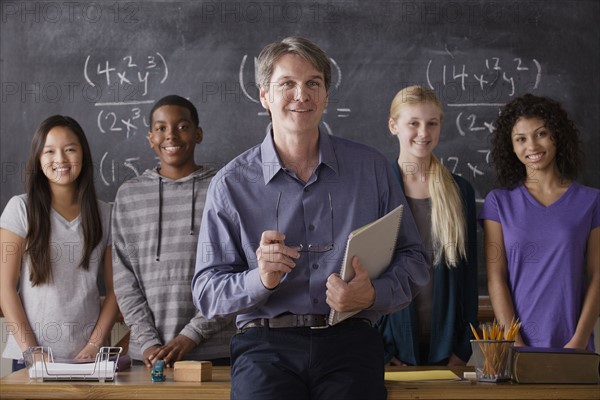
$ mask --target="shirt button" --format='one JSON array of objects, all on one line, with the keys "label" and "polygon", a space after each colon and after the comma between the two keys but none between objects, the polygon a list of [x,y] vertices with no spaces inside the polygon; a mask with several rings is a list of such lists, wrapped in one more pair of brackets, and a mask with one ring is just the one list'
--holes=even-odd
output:
[{"label": "shirt button", "polygon": [[319,268],[319,264],[316,264],[316,263],[312,265],[312,267],[315,271],[316,270]]},{"label": "shirt button", "polygon": [[320,301],[316,298],[313,298],[312,302],[314,303],[312,304],[316,304]]},{"label": "shirt button", "polygon": [[309,188],[304,188],[304,190],[303,188],[304,192],[309,192]]},{"label": "shirt button", "polygon": [[314,231],[315,228],[313,224],[310,224],[308,227],[308,228],[310,231]]}]

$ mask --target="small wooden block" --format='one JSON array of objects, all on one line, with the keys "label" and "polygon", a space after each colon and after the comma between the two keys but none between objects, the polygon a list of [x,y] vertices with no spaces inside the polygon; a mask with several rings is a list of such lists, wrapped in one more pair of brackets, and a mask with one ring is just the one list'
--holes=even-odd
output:
[{"label": "small wooden block", "polygon": [[463,378],[469,380],[475,380],[477,379],[476,372],[464,372],[463,374]]},{"label": "small wooden block", "polygon": [[174,381],[195,382],[204,382],[212,380],[212,363],[208,361],[177,361],[174,365]]}]

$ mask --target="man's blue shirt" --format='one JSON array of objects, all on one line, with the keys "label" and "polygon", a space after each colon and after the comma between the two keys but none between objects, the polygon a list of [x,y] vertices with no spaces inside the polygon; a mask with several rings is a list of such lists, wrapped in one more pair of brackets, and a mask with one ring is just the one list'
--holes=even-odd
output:
[{"label": "man's blue shirt", "polygon": [[[192,285],[195,304],[207,318],[237,314],[237,327],[254,318],[271,318],[284,313],[303,314],[328,314],[330,309],[326,301],[326,281],[329,276],[340,271],[347,239],[350,232],[381,217],[401,204],[406,205],[394,257],[386,272],[372,282],[376,293],[376,300],[370,308],[356,315],[374,321],[382,314],[389,313],[407,305],[421,286],[427,282],[429,275],[418,233],[404,195],[391,167],[383,155],[370,147],[341,138],[319,133],[319,163],[307,182],[300,181],[293,172],[283,167],[277,154],[271,134],[267,134],[263,142],[240,155],[228,164],[213,178],[208,192],[199,239],[195,274]],[[278,287],[271,290],[264,287],[260,279],[256,253],[263,231],[277,229],[285,234],[285,245],[302,245],[304,249],[324,249],[333,242],[332,251],[303,251],[292,272],[285,275]]]}]

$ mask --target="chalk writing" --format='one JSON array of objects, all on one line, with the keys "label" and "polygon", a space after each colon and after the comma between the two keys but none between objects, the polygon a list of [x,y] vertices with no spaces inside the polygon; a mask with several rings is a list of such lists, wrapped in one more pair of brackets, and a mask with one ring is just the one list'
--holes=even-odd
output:
[{"label": "chalk writing", "polygon": [[[116,139],[122,139],[129,140],[139,133],[145,134],[148,130],[147,107],[156,101],[148,98],[151,90],[165,83],[169,76],[169,69],[165,58],[158,51],[144,56],[135,56],[127,54],[113,59],[104,59],[96,60],[90,55],[86,56],[83,67],[83,74],[86,82],[98,92],[94,106],[98,108],[96,119],[98,129],[101,134],[116,136]],[[101,158],[99,168],[99,174],[102,184],[106,186],[118,185],[125,180],[139,175],[143,169],[140,157],[125,157],[105,152]]]},{"label": "chalk writing", "polygon": [[[107,111],[103,109],[99,111],[97,118],[97,125],[101,133],[124,132],[128,140],[131,135],[135,135],[138,131],[146,132],[146,128],[149,128],[149,123],[146,118],[145,114],[142,114],[142,109],[138,107],[115,111]],[[125,116],[123,117],[118,116],[117,112],[121,111],[125,111]]]},{"label": "chalk writing", "polygon": [[[432,59],[428,61],[425,73],[427,82],[431,89],[441,89],[449,106],[457,106],[474,105],[479,106],[501,104],[519,93],[533,91],[539,87],[542,76],[542,66],[536,59],[525,61],[519,57],[511,57],[507,59],[494,56],[486,58],[482,60],[458,62],[451,53],[452,59],[449,63]],[[517,88],[517,83],[522,86]]]},{"label": "chalk writing", "polygon": [[[487,146],[489,136],[495,129],[494,122],[501,108],[509,101],[526,92],[533,92],[539,88],[542,80],[542,66],[538,60],[508,55],[498,56],[494,55],[473,59],[466,54],[454,55],[446,48],[443,56],[429,59],[426,64],[424,74],[428,86],[437,93],[447,112],[454,120],[455,131],[459,136],[470,143],[470,148],[475,142]],[[485,176],[490,167],[490,149],[480,148],[467,156],[464,153],[461,160],[455,153],[439,159],[456,175],[467,175],[474,180]]]},{"label": "chalk writing", "polygon": [[141,95],[143,96],[147,95],[148,81],[150,77],[156,77],[160,84],[164,83],[168,77],[168,67],[165,59],[158,51],[139,61],[135,60],[131,55],[126,55],[117,63],[111,64],[110,60],[103,60],[103,62],[98,62],[95,69],[90,67],[91,56],[87,55],[84,65],[84,77],[89,84],[94,87],[101,82],[96,82],[91,78],[96,78],[106,81],[106,87],[111,88],[111,83],[118,81],[119,85],[127,84],[129,85],[142,84],[143,89]]},{"label": "chalk writing", "polygon": [[477,114],[471,113],[465,117],[463,112],[459,112],[459,113],[456,119],[456,126],[457,130],[461,136],[466,136],[466,132],[482,132],[487,134],[492,133],[494,129],[493,120],[489,121],[481,121],[477,119]]},{"label": "chalk writing", "polygon": [[83,72],[85,80],[100,93],[94,105],[100,108],[97,115],[96,120],[99,131],[104,134],[122,134],[128,139],[140,132],[145,132],[149,125],[145,116],[147,110],[142,110],[141,106],[153,104],[156,100],[147,98],[151,86],[163,85],[169,76],[169,70],[166,60],[159,51],[145,56],[137,57],[130,55],[125,55],[114,60],[104,59],[92,62],[92,55],[87,55],[84,63]]},{"label": "chalk writing", "polygon": [[119,185],[123,182],[129,179],[140,175],[143,170],[140,157],[128,157],[122,160],[117,156],[111,156],[107,150],[100,159],[99,171],[99,175],[102,182],[105,186]]}]

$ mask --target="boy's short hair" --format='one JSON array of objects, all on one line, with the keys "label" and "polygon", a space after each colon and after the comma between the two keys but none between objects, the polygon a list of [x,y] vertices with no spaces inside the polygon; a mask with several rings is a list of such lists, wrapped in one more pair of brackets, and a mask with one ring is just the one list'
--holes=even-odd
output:
[{"label": "boy's short hair", "polygon": [[153,113],[159,108],[163,106],[179,106],[185,108],[189,110],[192,121],[198,128],[199,124],[199,119],[197,110],[195,106],[188,100],[180,96],[176,95],[169,95],[162,98],[155,103],[152,108],[150,112],[150,127],[153,123]]}]

